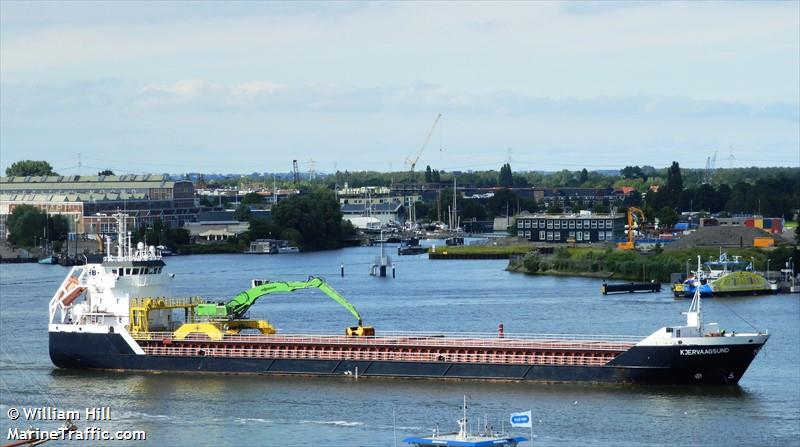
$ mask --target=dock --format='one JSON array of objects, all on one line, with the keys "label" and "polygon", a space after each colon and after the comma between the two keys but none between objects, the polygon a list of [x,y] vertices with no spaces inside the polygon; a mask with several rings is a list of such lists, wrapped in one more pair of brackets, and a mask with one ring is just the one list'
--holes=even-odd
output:
[{"label": "dock", "polygon": [[608,284],[604,281],[601,287],[602,294],[606,295],[610,293],[623,293],[646,292],[661,292],[661,284],[657,282],[633,283],[635,282],[620,284]]}]

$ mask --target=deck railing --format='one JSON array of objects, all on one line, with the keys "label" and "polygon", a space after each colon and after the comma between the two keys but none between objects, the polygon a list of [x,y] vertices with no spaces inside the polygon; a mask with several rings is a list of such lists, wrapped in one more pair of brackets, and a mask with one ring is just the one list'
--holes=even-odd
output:
[{"label": "deck railing", "polygon": [[484,353],[480,354],[454,353],[401,352],[362,350],[319,350],[256,348],[242,349],[242,348],[165,346],[149,346],[144,348],[145,353],[149,355],[223,357],[230,358],[284,359],[332,360],[387,361],[466,363],[513,364],[528,365],[572,365],[601,366],[607,363],[614,355],[572,355],[564,353],[509,354],[505,353]]},{"label": "deck railing", "polygon": [[[474,348],[523,349],[555,349],[605,351],[622,351],[628,349],[645,337],[629,336],[581,335],[547,334],[506,334],[501,339],[498,334],[476,333],[424,333],[402,332],[382,332],[376,337],[354,337],[342,335],[302,334],[246,335],[225,335],[221,343],[254,343],[270,345],[277,344],[337,346],[358,347],[384,347],[393,346],[398,347],[467,349]],[[165,339],[175,340],[170,332],[149,332],[135,335],[136,340],[161,341]],[[194,333],[186,337],[185,341],[205,343],[210,341],[204,334]]]}]

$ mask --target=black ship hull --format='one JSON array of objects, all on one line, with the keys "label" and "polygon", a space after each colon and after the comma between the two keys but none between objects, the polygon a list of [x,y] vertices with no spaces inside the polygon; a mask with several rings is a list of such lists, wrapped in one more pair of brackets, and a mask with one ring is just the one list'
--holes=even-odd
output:
[{"label": "black ship hull", "polygon": [[204,356],[201,350],[196,356],[136,355],[121,335],[112,333],[104,334],[60,332],[49,332],[50,358],[57,367],[65,368],[171,372],[282,375],[341,376],[410,378],[498,380],[549,382],[576,382],[699,385],[731,385],[737,383],[760,349],[761,344],[729,345],[722,347],[705,346],[657,347],[636,346],[624,352],[604,366],[534,365],[479,363],[374,361],[267,358],[233,358]]}]

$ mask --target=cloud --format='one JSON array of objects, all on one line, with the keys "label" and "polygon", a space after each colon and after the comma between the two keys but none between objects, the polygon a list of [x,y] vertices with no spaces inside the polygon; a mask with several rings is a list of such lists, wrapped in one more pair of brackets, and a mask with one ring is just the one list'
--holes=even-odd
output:
[{"label": "cloud", "polygon": [[284,111],[318,113],[440,113],[451,113],[496,116],[552,115],[557,116],[623,116],[700,118],[749,117],[797,122],[800,118],[800,103],[787,101],[756,104],[739,101],[708,100],[677,96],[602,96],[579,98],[558,98],[524,95],[511,91],[462,91],[431,83],[418,83],[380,87],[358,88],[335,85],[285,85],[266,80],[251,80],[229,85],[196,78],[188,78],[169,83],[137,85],[129,81],[103,80],[92,82],[42,83],[0,83],[4,94],[0,100],[3,110],[32,115],[68,113],[77,109],[123,111],[130,108],[147,111],[179,109],[196,113],[234,111]]},{"label": "cloud", "polygon": [[560,10],[567,14],[585,15],[596,14],[604,14],[630,8],[648,6],[652,6],[657,3],[663,2],[643,1],[614,1],[610,0],[602,1],[582,1],[566,0],[559,2]]}]

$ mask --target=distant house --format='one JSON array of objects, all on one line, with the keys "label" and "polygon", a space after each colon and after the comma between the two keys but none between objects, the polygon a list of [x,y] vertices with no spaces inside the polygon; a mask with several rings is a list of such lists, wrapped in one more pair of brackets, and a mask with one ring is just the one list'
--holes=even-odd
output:
[{"label": "distant house", "polygon": [[193,242],[200,243],[206,243],[223,242],[232,237],[237,236],[249,230],[249,222],[238,222],[234,217],[234,212],[230,211],[212,211],[199,213],[197,222],[189,222],[184,225],[184,228],[189,231],[190,238]]}]

